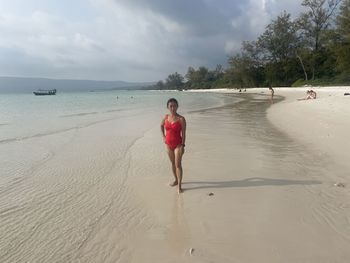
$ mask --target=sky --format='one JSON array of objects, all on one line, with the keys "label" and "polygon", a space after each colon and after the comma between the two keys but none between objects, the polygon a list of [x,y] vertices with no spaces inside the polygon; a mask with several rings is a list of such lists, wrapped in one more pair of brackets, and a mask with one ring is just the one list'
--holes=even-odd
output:
[{"label": "sky", "polygon": [[228,57],[240,51],[242,41],[256,39],[264,30],[267,24],[285,10],[295,17],[302,11],[301,0],[99,0],[0,0],[0,76],[42,77],[64,79],[118,80],[136,82],[146,82],[164,79],[171,73],[177,72],[185,74],[189,66],[195,67],[204,66],[213,69],[218,64],[226,66]]}]

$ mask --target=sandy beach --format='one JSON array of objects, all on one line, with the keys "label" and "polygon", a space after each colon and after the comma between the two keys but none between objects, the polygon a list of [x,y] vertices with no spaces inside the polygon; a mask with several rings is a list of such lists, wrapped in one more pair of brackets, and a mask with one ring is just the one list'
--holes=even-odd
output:
[{"label": "sandy beach", "polygon": [[167,185],[172,179],[169,161],[160,134],[160,119],[166,112],[165,108],[151,108],[140,115],[123,112],[106,111],[89,116],[89,123],[61,131],[17,140],[5,141],[1,144],[1,172],[0,197],[0,262],[241,262],[348,262],[350,258],[350,215],[349,142],[346,138],[350,127],[349,112],[350,97],[343,96],[350,88],[317,88],[317,100],[303,101],[296,100],[305,95],[306,88],[295,89],[275,88],[275,104],[270,103],[267,89],[250,89],[242,94],[231,90],[217,90],[212,93],[216,101],[207,107],[201,105],[194,109],[182,104],[188,93],[168,94],[181,97],[179,112],[185,116],[188,124],[186,151],[183,158],[184,176],[184,193],[179,195],[176,190]]},{"label": "sandy beach", "polygon": [[276,89],[276,93],[286,98],[285,101],[275,105],[268,110],[268,117],[270,121],[280,129],[286,132],[296,140],[319,153],[320,156],[324,156],[337,167],[344,167],[343,173],[340,177],[335,179],[349,181],[349,173],[350,167],[348,150],[350,146],[349,140],[347,140],[350,127],[350,109],[349,105],[350,97],[343,94],[350,92],[350,87],[330,87],[326,88],[311,88],[317,92],[318,98],[314,100],[299,101],[296,99],[305,97],[305,93],[308,88],[298,89],[290,89],[284,88]]},{"label": "sandy beach", "polygon": [[[188,145],[184,159],[184,194],[180,196],[166,186],[171,179],[170,169],[161,165],[150,170],[136,171],[130,178],[134,188],[154,225],[139,236],[132,262],[336,262],[348,262],[350,255],[350,220],[348,162],[350,156],[347,150],[349,142],[345,140],[349,125],[349,98],[342,96],[349,88],[316,89],[319,98],[312,101],[296,101],[304,96],[306,89],[290,89],[276,88],[276,100],[285,99],[270,106],[268,100],[268,90],[256,89],[237,95],[245,98],[241,103],[190,114]],[[151,147],[159,142],[157,129],[148,134],[148,145],[136,144],[132,156],[136,163],[163,163],[167,162],[166,156],[154,152],[150,156],[159,156],[158,161],[144,158],[137,147]],[[340,183],[346,187],[336,187]]]}]

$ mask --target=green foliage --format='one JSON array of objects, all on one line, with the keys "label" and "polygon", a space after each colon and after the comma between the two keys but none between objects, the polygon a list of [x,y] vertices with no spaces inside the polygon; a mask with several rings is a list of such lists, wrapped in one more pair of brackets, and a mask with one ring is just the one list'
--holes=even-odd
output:
[{"label": "green foliage", "polygon": [[302,4],[307,10],[300,15],[297,23],[300,30],[300,35],[304,40],[305,45],[311,49],[311,57],[309,66],[311,70],[311,76],[313,80],[322,76],[322,71],[324,72],[322,61],[326,61],[326,59],[320,58],[320,53],[321,49],[327,48],[328,33],[328,29],[332,27],[332,21],[335,13],[338,7],[342,0],[303,0]]},{"label": "green foliage", "polygon": [[325,78],[312,80],[306,81],[302,79],[297,80],[297,81],[292,84],[292,87],[314,86],[346,86],[350,85],[350,72],[348,73],[344,73],[333,78]]},{"label": "green foliage", "polygon": [[341,85],[350,85],[350,69],[346,69],[348,70],[344,71],[340,74],[335,77],[336,84],[337,83]]},{"label": "green foliage", "polygon": [[157,82],[155,86],[155,90],[156,89],[162,90],[165,89],[165,85],[163,81],[161,80]]},{"label": "green foliage", "polygon": [[309,82],[303,79],[299,79],[293,83],[292,86],[293,87],[301,87],[305,85],[309,85],[307,83]]},{"label": "green foliage", "polygon": [[179,90],[183,88],[184,84],[184,77],[180,74],[176,72],[174,73],[169,75],[167,79],[166,78],[166,82],[165,86],[168,88],[166,89],[177,89]]},{"label": "green foliage", "polygon": [[168,76],[165,82],[160,81],[151,88],[160,89],[183,89],[216,88],[236,88],[268,86],[292,86],[297,87],[307,85],[317,86],[350,84],[350,0],[303,0],[302,5],[306,9],[296,20],[292,20],[290,13],[284,12],[268,24],[264,32],[254,41],[243,41],[241,52],[228,58],[228,68],[224,69],[220,64],[213,71],[202,65],[197,69],[189,67],[185,76],[186,80],[177,72]]},{"label": "green foliage", "polygon": [[205,67],[199,67],[198,70],[194,69],[193,67],[189,67],[187,72],[185,76],[186,76],[187,81],[188,80],[186,84],[186,88],[190,89],[211,88],[216,87],[216,85],[219,85],[220,81],[224,74],[222,65],[217,65],[215,70],[212,71]]},{"label": "green foliage", "polygon": [[258,38],[257,45],[261,52],[264,57],[269,61],[279,62],[289,60],[287,59],[295,57],[296,49],[298,45],[298,38],[296,33],[297,29],[296,24],[291,21],[291,15],[285,12],[280,16],[278,16],[276,20],[274,20],[266,27],[266,31]]},{"label": "green foliage", "polygon": [[292,87],[296,87],[311,86],[326,86],[333,85],[337,84],[334,79],[319,79],[306,81],[301,79],[292,84]]},{"label": "green foliage", "polygon": [[344,0],[340,8],[340,12],[338,16],[336,21],[337,25],[336,34],[338,40],[335,46],[334,45],[334,49],[336,56],[336,62],[337,70],[342,74],[350,69],[350,0]]},{"label": "green foliage", "polygon": [[308,9],[300,15],[299,22],[299,26],[302,31],[312,45],[312,49],[317,52],[322,46],[324,39],[324,34],[331,25],[331,20],[338,6],[342,0],[303,0],[302,5]]}]

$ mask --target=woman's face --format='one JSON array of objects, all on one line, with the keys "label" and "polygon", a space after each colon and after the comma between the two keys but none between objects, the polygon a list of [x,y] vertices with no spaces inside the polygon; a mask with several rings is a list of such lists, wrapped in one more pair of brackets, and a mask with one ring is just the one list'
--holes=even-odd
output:
[{"label": "woman's face", "polygon": [[174,114],[176,113],[178,106],[175,102],[171,102],[168,104],[168,108],[171,113]]}]

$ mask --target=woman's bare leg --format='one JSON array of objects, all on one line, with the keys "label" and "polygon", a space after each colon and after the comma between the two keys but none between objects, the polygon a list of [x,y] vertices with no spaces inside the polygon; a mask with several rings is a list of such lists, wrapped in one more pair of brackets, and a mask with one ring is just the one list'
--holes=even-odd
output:
[{"label": "woman's bare leg", "polygon": [[175,179],[174,182],[168,184],[171,186],[175,186],[178,185],[178,179],[176,173],[175,156],[174,150],[172,150],[168,147],[167,146],[167,150],[169,158],[171,162],[173,174]]},{"label": "woman's bare leg", "polygon": [[174,151],[175,155],[175,159],[176,173],[178,184],[178,193],[182,193],[183,192],[182,185],[182,178],[183,174],[182,163],[182,156],[183,154],[182,147],[177,147]]}]

